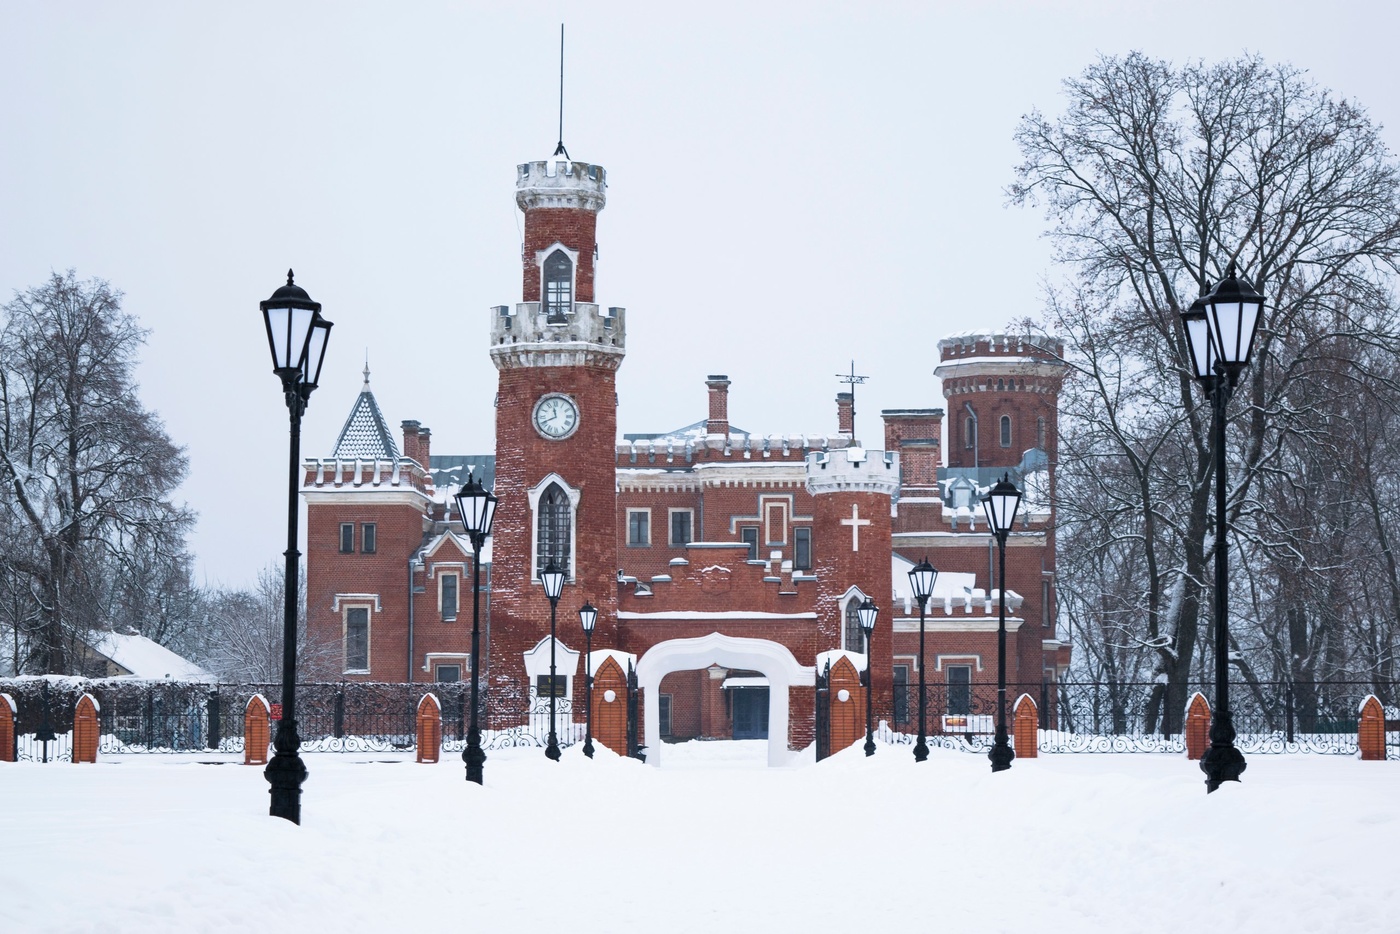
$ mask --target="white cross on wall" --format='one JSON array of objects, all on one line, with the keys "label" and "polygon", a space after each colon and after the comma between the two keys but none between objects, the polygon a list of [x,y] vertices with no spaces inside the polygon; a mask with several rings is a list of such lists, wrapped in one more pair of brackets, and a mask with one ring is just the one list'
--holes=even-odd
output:
[{"label": "white cross on wall", "polygon": [[840,520],[840,524],[851,526],[852,530],[852,547],[853,551],[858,552],[859,548],[859,527],[871,525],[871,521],[867,519],[861,519],[859,516],[857,503],[852,505],[852,515],[850,519],[844,519]]}]

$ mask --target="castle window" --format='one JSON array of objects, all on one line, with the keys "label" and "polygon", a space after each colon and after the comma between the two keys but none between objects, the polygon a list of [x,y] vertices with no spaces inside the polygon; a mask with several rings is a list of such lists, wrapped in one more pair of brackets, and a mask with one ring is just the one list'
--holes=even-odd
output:
[{"label": "castle window", "polygon": [[555,249],[546,259],[543,266],[543,292],[548,324],[566,324],[568,314],[572,312],[573,290],[573,263],[564,251]]},{"label": "castle window", "polygon": [[1012,444],[1012,428],[1011,417],[1008,415],[1003,415],[1000,420],[1000,443],[1003,448],[1009,448]]},{"label": "castle window", "polygon": [[864,637],[860,625],[858,609],[864,598],[856,593],[848,602],[846,606],[843,631],[844,639],[844,648],[848,651],[864,654]]},{"label": "castle window", "polygon": [[362,552],[368,554],[372,554],[376,552],[377,546],[377,531],[375,523],[364,523],[362,526]]},{"label": "castle window", "polygon": [[811,527],[800,526],[794,528],[794,570],[810,570],[812,566]]},{"label": "castle window", "polygon": [[434,681],[447,683],[458,682],[461,680],[461,666],[457,664],[439,664],[434,667]]},{"label": "castle window", "polygon": [[628,529],[627,545],[635,547],[647,546],[650,544],[649,529],[650,509],[630,509],[627,511]]},{"label": "castle window", "polygon": [[686,546],[691,540],[693,512],[689,509],[671,509],[670,514],[670,545],[677,548]]},{"label": "castle window", "polygon": [[440,605],[441,615],[444,622],[455,620],[458,610],[459,579],[457,574],[443,574],[440,579]]},{"label": "castle window", "polygon": [[552,563],[566,570],[570,569],[571,527],[571,506],[568,495],[556,483],[552,483],[539,499],[537,511],[537,573]]},{"label": "castle window", "polygon": [[974,418],[970,416],[965,419],[964,445],[966,449],[973,449],[975,445],[976,427],[976,422]]},{"label": "castle window", "polygon": [[370,608],[366,606],[354,606],[345,608],[344,623],[344,672],[369,672],[369,642]]},{"label": "castle window", "polygon": [[1042,451],[1046,451],[1046,421],[1044,417],[1039,417],[1037,420],[1037,440],[1036,447]]},{"label": "castle window", "polygon": [[343,523],[340,525],[339,548],[340,553],[353,553],[354,549],[354,523]]},{"label": "castle window", "polygon": [[758,533],[759,531],[757,526],[745,526],[740,528],[740,532],[741,540],[749,545],[748,560],[756,560],[758,556]]},{"label": "castle window", "polygon": [[909,722],[909,702],[908,689],[910,667],[905,664],[893,665],[893,712],[895,722],[901,724]]},{"label": "castle window", "polygon": [[965,716],[971,713],[971,666],[963,665],[950,665],[945,668],[947,681],[947,714],[955,716]]},{"label": "castle window", "polygon": [[671,711],[673,694],[660,694],[658,698],[658,718],[660,722],[660,736],[667,737],[672,736],[672,726]]}]

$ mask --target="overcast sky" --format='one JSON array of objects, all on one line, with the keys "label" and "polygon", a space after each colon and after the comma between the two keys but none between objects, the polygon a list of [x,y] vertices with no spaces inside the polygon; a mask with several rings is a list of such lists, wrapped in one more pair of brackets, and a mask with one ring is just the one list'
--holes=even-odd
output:
[{"label": "overcast sky", "polygon": [[201,514],[192,542],[203,581],[241,586],[280,554],[285,533],[286,415],[257,309],[290,267],[335,325],[324,377],[304,422],[303,453],[326,456],[356,396],[367,351],[375,394],[391,425],[412,417],[432,429],[435,453],[492,453],[495,373],[487,354],[487,308],[520,300],[520,216],[514,205],[515,164],[549,155],[557,138],[558,24],[567,22],[564,140],[574,158],[608,168],[608,205],[600,217],[597,301],[628,308],[628,354],[619,375],[620,432],[663,431],[705,417],[705,374],[729,374],[731,421],[756,434],[835,431],[836,374],[851,366],[872,379],[857,391],[857,432],[875,442],[880,408],[943,406],[933,375],[940,336],[1037,313],[1043,282],[1056,276],[1039,212],[1005,205],[1017,155],[1011,134],[1023,113],[1061,109],[1060,83],[1104,53],[1218,60],[1249,51],[1307,68],[1315,80],[1361,102],[1378,122],[1400,129],[1400,96],[1393,57],[1397,18],[1390,3],[1317,3],[1069,2],[958,4],[697,4],[37,3],[0,0],[0,301],[65,269],[110,281],[151,333],[139,371],[142,397],[191,456],[183,497]]}]

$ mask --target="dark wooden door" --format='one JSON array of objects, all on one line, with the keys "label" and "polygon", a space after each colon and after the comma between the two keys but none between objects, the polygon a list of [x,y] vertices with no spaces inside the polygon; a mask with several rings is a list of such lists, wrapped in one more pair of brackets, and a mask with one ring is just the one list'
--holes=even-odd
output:
[{"label": "dark wooden door", "polygon": [[769,689],[765,687],[732,688],[733,698],[733,739],[768,739]]}]

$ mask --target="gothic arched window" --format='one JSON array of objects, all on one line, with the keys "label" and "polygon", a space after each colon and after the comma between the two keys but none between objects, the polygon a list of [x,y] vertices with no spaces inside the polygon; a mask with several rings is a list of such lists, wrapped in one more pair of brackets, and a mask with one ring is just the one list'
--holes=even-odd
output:
[{"label": "gothic arched window", "polygon": [[548,323],[566,323],[566,315],[572,312],[573,288],[573,264],[568,255],[561,249],[556,249],[546,258],[543,268],[543,296]]},{"label": "gothic arched window", "polygon": [[537,574],[552,562],[567,572],[570,570],[571,506],[569,498],[557,483],[550,485],[537,502]]},{"label": "gothic arched window", "polygon": [[847,602],[844,621],[844,648],[848,651],[864,654],[864,636],[860,626],[859,616],[857,611],[863,599],[859,595],[855,595]]},{"label": "gothic arched window", "polygon": [[1012,443],[1012,436],[1011,417],[1008,415],[1003,415],[1000,420],[1000,443],[1002,447],[1007,448],[1011,447]]}]

